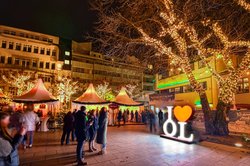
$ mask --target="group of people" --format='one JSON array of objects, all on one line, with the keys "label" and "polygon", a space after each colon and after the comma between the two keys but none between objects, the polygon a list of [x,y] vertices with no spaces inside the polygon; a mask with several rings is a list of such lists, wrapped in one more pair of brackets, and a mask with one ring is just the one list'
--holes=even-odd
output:
[{"label": "group of people", "polygon": [[83,147],[85,142],[88,142],[89,146],[89,152],[93,152],[97,150],[98,149],[94,146],[95,142],[95,139],[97,144],[100,144],[101,147],[99,152],[97,154],[102,155],[106,153],[106,145],[107,139],[106,137],[107,133],[108,117],[108,113],[106,107],[102,107],[100,111],[96,110],[90,110],[87,114],[85,106],[81,106],[80,110],[75,110],[72,114],[70,111],[66,114],[64,118],[64,122],[63,131],[61,139],[61,145],[63,145],[65,141],[65,136],[66,138],[66,144],[69,144],[70,136],[70,132],[72,136],[72,140],[73,142],[76,136],[77,141],[77,145],[76,149],[78,165],[85,165],[87,164],[84,159]]},{"label": "group of people", "polygon": [[119,110],[117,116],[118,127],[120,127],[121,123],[121,121],[123,121],[123,125],[125,125],[127,121],[128,122],[134,122],[134,121],[138,123],[139,121],[139,112],[136,110],[135,112],[133,111],[126,110],[122,112],[122,110]]},{"label": "group of people", "polygon": [[40,121],[37,114],[33,111],[33,106],[34,105],[30,104],[26,106],[25,112],[18,110],[11,115],[10,114],[6,112],[0,111],[0,165],[9,166],[18,166],[19,164],[19,158],[17,150],[19,144],[23,144],[23,148],[26,149],[27,147],[32,148],[33,142],[34,131],[36,130],[36,126]]}]

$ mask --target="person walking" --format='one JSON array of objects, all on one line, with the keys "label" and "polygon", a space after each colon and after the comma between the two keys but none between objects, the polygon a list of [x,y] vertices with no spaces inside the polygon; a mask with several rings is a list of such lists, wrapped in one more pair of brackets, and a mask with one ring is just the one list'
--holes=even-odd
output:
[{"label": "person walking", "polygon": [[126,125],[126,122],[127,114],[125,110],[123,113],[123,125]]},{"label": "person walking", "polygon": [[0,166],[18,166],[19,164],[18,146],[21,142],[26,132],[26,129],[23,127],[21,127],[19,131],[12,137],[11,134],[8,133],[7,128],[10,122],[10,117],[8,113],[4,112],[0,112]]},{"label": "person walking", "polygon": [[153,111],[151,110],[150,109],[149,116],[149,122],[150,128],[150,132],[153,132],[153,129],[155,133],[156,132],[155,119],[155,115]]},{"label": "person walking", "polygon": [[75,121],[77,109],[74,109],[74,110],[72,114],[74,118],[73,127],[71,135],[71,140],[74,141],[75,141],[76,136],[75,133],[75,126],[76,128]]},{"label": "person walking", "polygon": [[14,112],[10,117],[10,127],[14,130],[15,130],[19,131],[22,126],[21,119],[23,113],[22,110],[18,110]]},{"label": "person walking", "polygon": [[128,122],[130,118],[128,117],[130,117],[130,113],[128,109],[127,110],[126,122]]},{"label": "person walking", "polygon": [[123,111],[119,110],[117,118],[118,122],[118,127],[120,127],[120,123],[122,119],[122,112]]},{"label": "person walking", "polygon": [[131,111],[131,122],[133,122],[134,118],[134,111]]},{"label": "person walking", "polygon": [[87,165],[87,162],[84,161],[83,150],[83,146],[84,142],[86,139],[86,132],[91,124],[93,124],[90,122],[89,124],[88,119],[86,113],[86,108],[85,106],[81,106],[80,110],[76,112],[76,116],[75,123],[76,127],[75,128],[75,132],[77,140],[77,149],[76,147],[77,161],[78,165]]},{"label": "person walking", "polygon": [[163,113],[161,109],[160,109],[158,114],[159,126],[160,130],[162,130],[163,122]]},{"label": "person walking", "polygon": [[99,144],[101,144],[101,150],[98,154],[102,155],[105,154],[106,154],[106,150],[107,136],[107,132],[108,116],[107,109],[104,107],[102,107],[100,111],[100,112],[98,120],[98,125],[99,127],[97,131],[97,135],[96,142]]},{"label": "person walking", "polygon": [[139,121],[139,114],[137,110],[135,111],[135,115],[136,123],[140,122]]},{"label": "person walking", "polygon": [[97,115],[96,110],[93,109],[90,113],[89,116],[88,120],[93,122],[93,123],[89,128],[89,151],[92,152],[97,150],[94,146],[94,142],[96,135],[98,127],[98,119]]},{"label": "person walking", "polygon": [[70,110],[65,116],[63,120],[64,124],[63,127],[63,131],[61,139],[61,145],[63,145],[65,140],[65,136],[66,138],[66,143],[68,146],[70,139],[70,133],[72,132],[74,123],[74,117],[72,113],[71,112]]},{"label": "person walking", "polygon": [[[37,114],[33,111],[34,109],[34,108],[33,104],[29,104],[28,103],[27,108],[25,112],[21,118],[21,122],[25,127],[27,130],[26,137],[29,142],[28,143],[28,147],[31,148],[32,148],[34,135],[34,132],[36,129],[37,124],[40,122],[40,119]],[[23,142],[24,149],[26,149],[27,145],[26,143],[26,139],[24,139]]]}]

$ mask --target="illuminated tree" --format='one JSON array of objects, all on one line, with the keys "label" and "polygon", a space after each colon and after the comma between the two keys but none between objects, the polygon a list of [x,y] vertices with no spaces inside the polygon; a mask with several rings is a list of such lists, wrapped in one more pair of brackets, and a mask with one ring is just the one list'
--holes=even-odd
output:
[{"label": "illuminated tree", "polygon": [[4,92],[0,87],[0,105],[8,105],[12,102],[12,98],[14,98],[11,96],[13,95],[7,92]]},{"label": "illuminated tree", "polygon": [[11,86],[16,88],[17,90],[17,94],[18,96],[23,94],[25,92],[31,89],[34,85],[34,83],[30,81],[31,77],[30,75],[20,74],[21,73],[12,74],[14,73],[9,73],[9,75],[7,76],[4,75],[2,76],[3,80]]},{"label": "illuminated tree", "polygon": [[[249,53],[244,57],[241,67],[232,71],[232,63],[230,59],[230,48],[249,46],[248,42],[236,40],[232,41],[224,35],[221,28],[218,23],[218,18],[211,21],[214,16],[210,14],[214,7],[219,6],[215,3],[198,0],[188,1],[155,0],[137,0],[133,1],[125,0],[117,0],[97,1],[91,4],[93,9],[98,12],[99,23],[96,29],[98,33],[97,37],[93,38],[99,43],[100,51],[106,52],[109,56],[119,56],[125,59],[126,55],[135,55],[144,63],[153,64],[157,73],[161,67],[169,64],[179,67],[186,75],[192,88],[199,94],[204,114],[206,133],[226,135],[228,134],[225,116],[225,109],[232,99],[232,94],[234,94],[237,86],[237,80],[241,77],[242,68],[246,69],[249,64]],[[217,80],[219,87],[219,107],[216,113],[216,119],[212,118],[211,112],[205,91],[192,72],[191,61],[198,58],[202,61]],[[209,57],[214,54],[222,56],[230,75],[224,79],[209,63]],[[237,3],[244,7],[247,11],[247,5],[242,5],[242,3]],[[244,29],[244,24],[238,27]],[[228,10],[222,8],[223,12]],[[223,7],[227,5],[219,4]],[[228,18],[228,14],[224,17]]]},{"label": "illuminated tree", "polygon": [[141,96],[141,88],[137,85],[139,84],[127,84],[125,87],[128,94],[131,98],[136,98]]},{"label": "illuminated tree", "polygon": [[76,93],[79,89],[78,82],[76,81],[74,81],[70,78],[65,77],[63,78],[57,83],[56,84],[56,89],[54,94],[56,94],[56,97],[62,102],[66,103],[68,106],[70,103],[72,95]]},{"label": "illuminated tree", "polygon": [[109,88],[109,83],[105,81],[106,82],[104,82],[101,84],[97,85],[96,90],[97,94],[103,99],[108,101],[112,101],[115,97],[113,93],[111,88]]}]

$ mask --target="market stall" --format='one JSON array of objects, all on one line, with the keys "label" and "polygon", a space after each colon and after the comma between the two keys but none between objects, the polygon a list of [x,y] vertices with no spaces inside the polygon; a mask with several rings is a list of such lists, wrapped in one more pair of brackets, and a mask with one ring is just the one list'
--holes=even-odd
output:
[{"label": "market stall", "polygon": [[109,102],[99,97],[92,83],[91,83],[85,92],[79,97],[73,101],[73,109],[79,109],[81,105],[85,105],[87,109],[87,110],[96,109],[98,108],[99,109],[104,106],[106,106],[107,108]]},{"label": "market stall", "polygon": [[36,84],[31,90],[24,94],[16,97],[12,100],[17,103],[22,103],[18,106],[22,105],[23,109],[24,108],[26,104],[34,104],[34,111],[38,113],[39,117],[40,117],[42,122],[41,127],[41,131],[48,131],[47,124],[47,122],[49,118],[48,114],[53,114],[54,116],[56,112],[55,105],[56,104],[58,100],[47,90],[43,83],[42,79],[38,79],[37,83]]},{"label": "market stall", "polygon": [[118,105],[120,107],[113,111],[114,113],[112,117],[113,117],[114,123],[115,123],[116,118],[114,117],[117,117],[118,110],[125,111],[129,110],[131,113],[131,111],[135,112],[136,110],[138,111],[140,110],[140,106],[143,106],[143,103],[137,102],[133,100],[133,99],[129,97],[126,91],[126,88],[124,87],[122,87],[120,91],[113,102],[113,103]]}]

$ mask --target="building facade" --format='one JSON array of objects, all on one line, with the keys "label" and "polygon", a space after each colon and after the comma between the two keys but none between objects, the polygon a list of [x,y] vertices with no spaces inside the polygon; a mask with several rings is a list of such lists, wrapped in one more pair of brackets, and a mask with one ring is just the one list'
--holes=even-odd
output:
[{"label": "building facade", "polygon": [[[158,74],[156,77],[156,90],[160,93],[154,97],[160,99],[164,98],[165,102],[160,100],[156,101],[153,96],[151,101],[151,105],[155,107],[161,108],[167,105],[183,105],[187,104],[192,106],[197,109],[201,109],[201,104],[200,99],[198,93],[194,92],[190,86],[187,77],[179,68],[175,69],[171,68],[168,71],[166,78],[162,78],[162,76]],[[199,61],[192,63],[193,72],[196,78],[202,85],[206,92],[208,99],[211,108],[215,110],[218,102],[218,87],[216,79],[212,75],[209,71],[207,67]],[[237,92],[235,96],[235,103],[238,108],[250,108],[250,102],[249,97],[250,99],[249,87],[250,71],[247,71],[242,77],[242,78],[238,85]],[[222,60],[215,57],[210,57],[210,65],[214,68],[225,78],[227,73],[226,68]],[[238,56],[232,56],[233,62],[236,68],[241,61],[242,57]]]},{"label": "building facade", "polygon": [[109,57],[105,57],[105,56],[99,53],[92,51],[92,43],[78,43],[72,40],[72,77],[79,81],[83,83],[92,83],[97,84],[106,81],[110,83],[110,87],[115,90],[119,90],[123,86],[130,84],[136,84],[141,90],[141,95],[136,99],[143,101],[148,101],[147,95],[154,92],[154,75],[150,74],[146,71],[145,67],[141,67],[140,65],[134,65],[119,61],[119,59],[113,59]]},{"label": "building facade", "polygon": [[[66,75],[71,75],[70,70],[64,70],[64,65],[65,61],[59,59],[60,52],[59,41],[59,37],[30,31],[1,25],[0,28],[0,68],[1,76],[6,75],[7,76],[9,72],[22,72],[28,75],[30,75],[36,79],[41,77],[47,86],[51,85],[51,82],[59,77]],[[5,90],[9,90],[13,92],[13,95],[16,95],[15,88],[7,85],[1,78],[0,87]]]},{"label": "building facade", "polygon": [[[59,37],[11,27],[0,25],[0,69],[1,75],[8,75],[9,72],[21,72],[32,75],[33,79],[42,78],[47,87],[57,80],[64,76],[69,76],[81,83],[99,83],[106,81],[110,83],[111,88],[117,89],[126,84],[137,84],[141,90],[141,99],[147,99],[148,93],[154,93],[154,76],[151,74],[146,74],[145,69],[139,65],[132,65],[109,58],[103,56],[102,54],[92,51],[92,43],[80,43]],[[16,94],[16,89],[6,84],[2,78],[0,84],[0,88],[7,91],[12,91],[14,96]]]}]

